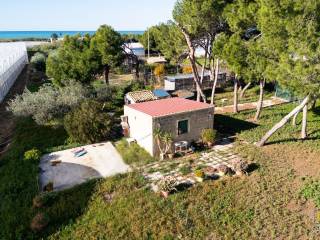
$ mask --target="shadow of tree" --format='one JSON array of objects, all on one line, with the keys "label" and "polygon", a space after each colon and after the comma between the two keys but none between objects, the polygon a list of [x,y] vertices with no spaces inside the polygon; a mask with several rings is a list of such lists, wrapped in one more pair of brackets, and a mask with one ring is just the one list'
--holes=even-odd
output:
[{"label": "shadow of tree", "polygon": [[42,194],[40,196],[42,203],[42,207],[38,209],[35,209],[35,215],[38,213],[44,213],[48,218],[49,223],[46,228],[42,231],[36,234],[38,238],[45,238],[52,234],[56,232],[64,226],[71,223],[76,220],[76,218],[82,215],[87,207],[96,186],[99,181],[98,179],[94,179],[89,181],[85,183],[63,191],[58,192],[54,192]]},{"label": "shadow of tree", "polygon": [[258,127],[259,125],[256,124],[251,122],[246,121],[232,117],[225,115],[216,114],[215,117],[215,129],[216,129],[221,133],[225,133],[234,135],[235,134]]},{"label": "shadow of tree", "polygon": [[283,143],[298,142],[304,142],[318,140],[320,139],[320,137],[308,137],[307,139],[291,138],[284,139],[273,141],[271,141],[265,144],[266,146],[269,145]]}]

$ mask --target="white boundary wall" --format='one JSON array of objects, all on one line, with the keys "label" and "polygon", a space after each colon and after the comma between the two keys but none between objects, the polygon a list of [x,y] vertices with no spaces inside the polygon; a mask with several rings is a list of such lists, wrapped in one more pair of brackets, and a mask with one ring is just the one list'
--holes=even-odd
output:
[{"label": "white boundary wall", "polygon": [[28,62],[28,58],[27,51],[25,43],[0,43],[0,102],[2,102],[5,97],[25,66]]}]

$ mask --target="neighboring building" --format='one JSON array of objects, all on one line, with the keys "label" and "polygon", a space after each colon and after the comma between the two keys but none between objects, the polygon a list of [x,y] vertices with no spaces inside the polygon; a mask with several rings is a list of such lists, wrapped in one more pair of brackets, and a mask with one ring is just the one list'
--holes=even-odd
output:
[{"label": "neighboring building", "polygon": [[141,90],[143,91],[138,91],[130,92],[125,95],[125,104],[131,104],[144,102],[157,100],[158,99],[154,94],[154,93],[149,90]]},{"label": "neighboring building", "polygon": [[[196,89],[196,85],[195,83],[193,74],[180,74],[178,75],[165,77],[164,83],[165,87],[165,90],[170,91],[187,90],[191,91],[195,91]],[[212,88],[214,82],[210,80],[210,75],[207,71],[204,75],[203,81],[202,83],[203,89],[207,89]]]},{"label": "neighboring building", "polygon": [[145,50],[143,45],[142,44],[138,42],[139,43],[126,43],[125,48],[125,52],[129,54],[132,53],[135,55],[139,57],[145,57]]},{"label": "neighboring building", "polygon": [[186,90],[178,90],[173,92],[170,94],[174,97],[176,97],[188,99],[193,99],[195,95],[194,92]]},{"label": "neighboring building", "polygon": [[158,98],[156,99],[161,99],[170,98],[171,96],[168,92],[163,89],[155,89],[154,91],[153,89],[153,94]]},{"label": "neighboring building", "polygon": [[147,59],[147,63],[151,65],[154,64],[163,64],[167,62],[165,58],[162,56],[159,56],[155,57],[148,57]]},{"label": "neighboring building", "polygon": [[126,136],[135,140],[136,142],[153,156],[159,156],[159,150],[153,136],[154,130],[160,128],[162,131],[171,133],[173,138],[173,143],[183,141],[187,141],[189,144],[193,141],[198,141],[201,137],[201,133],[203,129],[213,128],[214,107],[208,104],[180,98],[168,98],[154,101],[128,105],[124,106],[124,116],[122,116],[122,125]]}]

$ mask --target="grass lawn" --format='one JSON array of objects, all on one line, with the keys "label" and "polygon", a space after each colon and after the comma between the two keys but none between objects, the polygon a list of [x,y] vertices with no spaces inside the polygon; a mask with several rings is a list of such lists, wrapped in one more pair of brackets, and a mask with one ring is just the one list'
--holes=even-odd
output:
[{"label": "grass lawn", "polygon": [[[33,207],[32,199],[38,194],[37,185],[37,164],[23,161],[22,156],[25,151],[35,147],[46,152],[68,147],[65,132],[61,129],[54,129],[35,126],[31,120],[25,120],[19,123],[15,135],[15,139],[9,151],[0,162],[0,192],[1,196],[0,209],[0,222],[3,223],[0,233],[0,239],[31,239],[37,238],[60,239],[227,239],[317,239],[313,231],[314,223],[311,217],[317,206],[304,198],[316,199],[320,195],[317,185],[310,185],[309,179],[319,179],[320,129],[320,116],[309,111],[309,123],[310,141],[295,141],[299,134],[299,127],[287,126],[272,138],[266,147],[259,149],[250,144],[243,144],[244,140],[249,143],[257,141],[270,127],[293,108],[294,103],[263,110],[261,121],[257,125],[244,120],[252,118],[254,111],[243,112],[237,115],[217,116],[216,123],[219,131],[237,134],[236,151],[245,158],[254,161],[259,167],[250,176],[238,178],[227,178],[216,181],[206,181],[188,190],[171,195],[168,199],[163,199],[145,188],[145,181],[138,172],[95,181],[63,192],[42,197],[41,206]],[[117,149],[127,156],[126,162],[133,163],[141,161],[150,162],[148,156],[136,149],[128,149],[126,145],[120,142]],[[33,233],[29,227],[32,218],[40,212],[48,216],[49,225],[40,233]]]}]

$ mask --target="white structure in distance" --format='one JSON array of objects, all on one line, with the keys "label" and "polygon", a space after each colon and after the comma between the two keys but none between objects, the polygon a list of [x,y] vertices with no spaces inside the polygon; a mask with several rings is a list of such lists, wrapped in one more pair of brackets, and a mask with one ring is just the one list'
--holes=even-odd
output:
[{"label": "white structure in distance", "polygon": [[25,66],[28,62],[27,49],[25,43],[19,42],[14,43],[0,43],[0,102],[2,102],[5,97]]},{"label": "white structure in distance", "polygon": [[144,47],[141,43],[137,42],[138,43],[126,43],[125,52],[129,54],[132,53],[138,57],[145,57],[145,51]]}]

